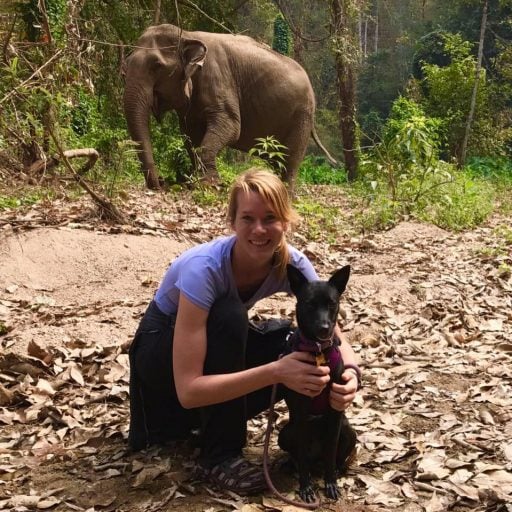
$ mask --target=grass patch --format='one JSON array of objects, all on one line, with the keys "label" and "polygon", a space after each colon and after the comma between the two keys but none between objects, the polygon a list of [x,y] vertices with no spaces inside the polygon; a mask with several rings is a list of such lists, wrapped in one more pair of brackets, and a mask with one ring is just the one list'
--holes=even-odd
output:
[{"label": "grass patch", "polygon": [[366,173],[364,167],[360,177],[350,190],[351,194],[361,200],[356,218],[363,231],[387,229],[405,218],[413,218],[434,224],[447,230],[460,231],[472,228],[484,222],[495,209],[497,193],[495,183],[482,177],[477,176],[470,170],[458,170],[453,165],[439,161],[436,166],[425,171],[415,168],[409,173],[403,173],[390,183],[388,174],[379,175],[380,167],[373,167]]},{"label": "grass patch", "polygon": [[347,183],[346,172],[341,168],[334,168],[326,162],[325,158],[314,156],[307,156],[302,163],[298,172],[298,178],[297,180],[299,184],[314,184],[337,185],[343,185]]},{"label": "grass patch", "polygon": [[317,241],[325,239],[332,243],[336,242],[338,232],[340,223],[340,212],[339,208],[331,206],[326,206],[317,202],[305,198],[301,198],[293,205],[301,217],[301,226],[304,230],[309,240],[313,241]]},{"label": "grass patch", "polygon": [[54,197],[55,193],[52,189],[44,188],[37,188],[23,189],[17,189],[16,194],[0,193],[0,210],[13,209],[19,208],[25,206],[30,206],[44,200],[48,200]]},{"label": "grass patch", "polygon": [[495,198],[495,191],[493,186],[484,180],[468,177],[467,173],[461,172],[456,175],[453,182],[448,183],[437,191],[416,214],[418,218],[431,222],[445,229],[459,231],[476,227],[486,220],[493,211]]}]

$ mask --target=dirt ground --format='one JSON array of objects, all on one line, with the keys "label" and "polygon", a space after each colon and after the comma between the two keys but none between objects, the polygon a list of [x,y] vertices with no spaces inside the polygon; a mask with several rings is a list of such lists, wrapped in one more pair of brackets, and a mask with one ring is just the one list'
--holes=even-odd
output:
[{"label": "dirt ground", "polygon": [[[135,190],[126,195],[122,206],[130,222],[121,226],[99,221],[87,199],[57,199],[33,206],[0,212],[0,510],[177,511],[228,511],[299,510],[274,499],[270,493],[249,498],[221,492],[190,478],[196,450],[190,442],[134,453],[127,452],[128,402],[128,348],[132,335],[169,262],[187,247],[225,233],[221,207],[198,206],[186,197]],[[508,218],[493,217],[485,226],[457,235],[429,225],[406,221],[386,232],[363,236],[341,230],[335,237],[310,239],[306,228],[297,229],[290,241],[308,254],[322,276],[349,262],[354,272],[342,302],[340,320],[364,367],[364,386],[347,415],[359,436],[358,454],[347,474],[339,480],[343,498],[336,504],[322,497],[322,510],[430,512],[445,511],[511,511],[512,490],[512,249]],[[292,316],[294,299],[280,295],[262,302],[251,313],[260,317]],[[286,472],[274,436],[271,447],[271,460],[276,486],[293,497],[295,477]],[[261,463],[266,417],[250,421],[247,456]],[[278,427],[286,418],[286,409],[279,405]]]}]

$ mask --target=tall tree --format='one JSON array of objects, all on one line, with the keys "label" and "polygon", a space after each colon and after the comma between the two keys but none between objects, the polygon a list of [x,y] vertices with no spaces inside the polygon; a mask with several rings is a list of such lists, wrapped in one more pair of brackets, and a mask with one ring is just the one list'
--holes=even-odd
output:
[{"label": "tall tree", "polygon": [[332,34],[334,43],[335,62],[337,77],[337,84],[340,103],[340,127],[345,165],[349,181],[357,178],[358,166],[358,149],[356,114],[356,85],[357,75],[360,59],[360,47],[358,39],[358,26],[359,14],[363,3],[356,0],[330,0]]},{"label": "tall tree", "polygon": [[480,81],[480,75],[482,64],[484,41],[487,23],[488,0],[484,0],[483,2],[481,24],[477,61],[475,73],[475,80],[472,93],[469,112],[465,129],[464,137],[460,154],[458,160],[458,166],[463,167],[465,163],[468,142],[474,115],[479,83]]}]

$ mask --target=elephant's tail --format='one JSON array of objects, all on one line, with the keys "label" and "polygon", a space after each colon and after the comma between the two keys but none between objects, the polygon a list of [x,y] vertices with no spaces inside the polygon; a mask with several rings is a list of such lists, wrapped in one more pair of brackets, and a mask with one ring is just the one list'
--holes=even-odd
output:
[{"label": "elephant's tail", "polygon": [[315,128],[313,125],[312,132],[312,136],[315,142],[318,146],[323,152],[326,156],[329,162],[333,167],[337,167],[339,166],[338,162],[334,159],[328,151],[323,145],[319,138]]}]

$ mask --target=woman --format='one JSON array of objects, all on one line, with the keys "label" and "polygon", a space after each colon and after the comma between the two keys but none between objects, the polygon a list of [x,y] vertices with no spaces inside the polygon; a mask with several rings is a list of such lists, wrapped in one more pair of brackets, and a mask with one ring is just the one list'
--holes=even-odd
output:
[{"label": "woman", "polygon": [[[278,177],[263,169],[251,169],[238,177],[231,190],[228,212],[228,220],[235,234],[190,249],[177,258],[168,269],[139,327],[130,351],[131,380],[130,385],[131,413],[129,443],[134,450],[153,444],[186,438],[193,428],[200,427],[200,447],[199,466],[201,476],[222,487],[241,493],[258,492],[266,487],[261,469],[242,458],[242,449],[246,442],[246,420],[269,407],[271,386],[277,383],[312,397],[320,393],[329,381],[329,367],[314,365],[314,355],[295,351],[281,358],[290,324],[267,325],[259,329],[249,324],[247,310],[259,300],[280,291],[290,291],[286,273],[287,263],[299,268],[310,281],[319,278],[305,255],[286,243],[285,234],[297,217],[291,206],[286,188]],[[343,385],[332,384],[329,401],[334,409],[343,410],[353,401],[358,385],[357,372],[350,368],[343,373]],[[344,362],[355,365],[355,354],[344,340],[340,348]],[[350,443],[355,444],[354,435],[349,435]]]}]

